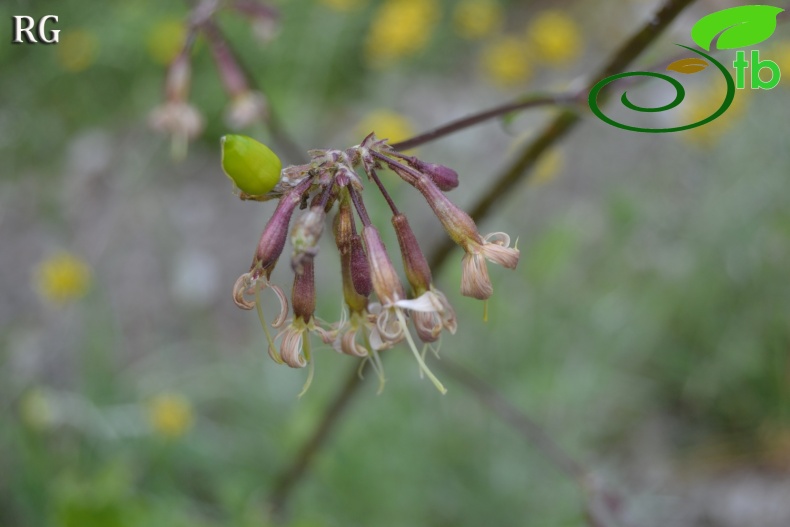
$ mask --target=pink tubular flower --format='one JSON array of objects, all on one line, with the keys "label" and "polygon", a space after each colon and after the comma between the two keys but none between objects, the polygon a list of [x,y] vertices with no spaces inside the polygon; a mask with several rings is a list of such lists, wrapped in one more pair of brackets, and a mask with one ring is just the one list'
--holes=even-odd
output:
[{"label": "pink tubular flower", "polygon": [[444,328],[452,334],[456,333],[457,325],[455,313],[444,294],[434,287],[430,268],[420,248],[406,217],[402,213],[393,215],[392,222],[395,229],[401,251],[406,277],[412,288],[414,296],[426,300],[426,306],[430,306],[427,310],[413,311],[412,316],[418,336],[424,342],[435,342]]},{"label": "pink tubular flower", "polygon": [[[319,326],[314,316],[316,300],[313,256],[307,256],[302,263],[302,272],[295,275],[292,293],[292,300],[294,317],[290,324],[277,335],[269,344],[269,354],[275,362],[284,363],[293,368],[301,368],[310,365],[310,372],[300,395],[306,392],[312,381],[314,370],[314,363],[312,359],[309,333],[317,333],[324,343],[332,343],[333,335]],[[276,340],[280,340],[279,353],[275,346]]]},{"label": "pink tubular flower", "polygon": [[422,177],[416,181],[415,186],[423,195],[452,239],[466,251],[463,261],[463,271],[461,289],[463,295],[485,300],[491,296],[493,291],[486,264],[487,260],[509,269],[515,269],[519,261],[520,253],[518,249],[509,247],[510,237],[503,233],[495,233],[482,237],[471,217],[452,203],[429,178]]}]

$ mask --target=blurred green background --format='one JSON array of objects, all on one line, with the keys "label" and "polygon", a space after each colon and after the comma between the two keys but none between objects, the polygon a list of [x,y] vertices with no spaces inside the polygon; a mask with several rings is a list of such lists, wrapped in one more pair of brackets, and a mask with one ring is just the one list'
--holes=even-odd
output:
[{"label": "blurred green background", "polygon": [[[266,502],[275,475],[291,461],[354,360],[325,347],[316,352],[316,379],[307,395],[296,399],[306,374],[270,362],[257,318],[233,306],[230,287],[246,267],[273,205],[237,201],[219,167],[218,137],[229,131],[222,118],[228,102],[204,41],[194,49],[191,99],[208,123],[181,163],[171,159],[169,139],[148,129],[147,116],[161,102],[165,68],[180,46],[188,3],[176,1],[94,2],[9,0],[0,9],[0,238],[0,526],[269,526]],[[518,238],[523,257],[516,272],[490,267],[495,289],[485,323],[481,304],[459,293],[461,249],[434,278],[458,311],[459,332],[443,339],[441,354],[471,369],[547,428],[556,440],[624,498],[623,515],[638,525],[779,526],[790,525],[790,189],[787,123],[790,79],[771,91],[740,91],[729,114],[702,128],[669,135],[631,134],[588,117],[481,226],[481,232],[504,231]],[[656,1],[285,0],[274,3],[283,15],[274,40],[258,42],[247,20],[228,12],[216,18],[289,134],[305,149],[356,145],[368,131],[396,140],[531,91],[573,88],[652,13]],[[569,526],[584,523],[578,488],[462,387],[445,378],[449,393],[443,397],[423,379],[405,346],[387,352],[387,386],[380,396],[373,375],[292,499],[288,526],[508,525]],[[420,158],[457,168],[462,185],[449,195],[466,208],[554,111],[540,110],[473,128],[417,149]],[[631,69],[675,57],[695,21],[711,11],[744,2],[698,1]],[[428,252],[445,235],[419,194],[383,174]],[[722,99],[714,73],[689,78],[689,101],[674,114],[647,116],[645,124],[686,122]],[[332,322],[339,317],[340,291],[336,249],[326,242],[317,261],[319,316]],[[8,20],[21,15],[58,14],[58,45],[10,45]],[[790,74],[790,28],[783,24],[759,50]],[[395,247],[384,202],[371,196],[372,217]],[[649,83],[634,93],[645,101],[672,98]],[[282,264],[272,279],[288,290],[291,272]],[[245,131],[273,145],[263,125]]]}]

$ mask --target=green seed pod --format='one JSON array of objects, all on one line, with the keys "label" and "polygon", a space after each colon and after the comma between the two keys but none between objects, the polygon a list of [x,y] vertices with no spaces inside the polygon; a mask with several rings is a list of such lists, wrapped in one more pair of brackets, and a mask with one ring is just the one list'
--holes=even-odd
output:
[{"label": "green seed pod", "polygon": [[261,143],[249,137],[241,135],[226,135],[220,139],[222,151],[222,168],[225,173],[242,192],[254,196],[263,196],[275,188],[280,179],[282,164],[274,152]]}]

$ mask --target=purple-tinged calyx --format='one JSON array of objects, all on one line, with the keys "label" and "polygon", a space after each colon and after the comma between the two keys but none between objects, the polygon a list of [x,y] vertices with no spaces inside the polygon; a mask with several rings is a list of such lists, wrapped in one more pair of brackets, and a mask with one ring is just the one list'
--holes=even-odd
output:
[{"label": "purple-tinged calyx", "polygon": [[259,241],[251,268],[251,272],[255,272],[257,276],[263,273],[268,278],[284,248],[287,237],[291,217],[296,207],[302,200],[302,195],[310,186],[310,180],[304,180],[281,198],[274,213],[266,225]]},{"label": "purple-tinged calyx", "polygon": [[367,225],[363,228],[362,237],[365,243],[370,271],[370,275],[373,288],[383,306],[393,305],[400,300],[405,299],[405,295],[396,271],[387,253],[378,231],[373,225]]}]

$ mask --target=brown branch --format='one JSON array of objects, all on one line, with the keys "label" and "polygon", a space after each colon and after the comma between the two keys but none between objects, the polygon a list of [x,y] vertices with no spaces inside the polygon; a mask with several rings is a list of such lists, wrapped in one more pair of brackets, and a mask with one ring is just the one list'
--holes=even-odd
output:
[{"label": "brown branch", "polygon": [[534,94],[509,103],[492,108],[466,117],[458,119],[412,138],[390,145],[397,150],[407,150],[486,121],[513,112],[542,106],[573,105],[579,103],[579,94]]},{"label": "brown branch", "polygon": [[284,521],[285,506],[294,487],[298,484],[315,455],[329,438],[330,433],[353,398],[361,384],[361,378],[358,366],[350,369],[345,381],[325,411],[319,423],[309,438],[299,450],[293,463],[286,468],[274,481],[270,498],[270,511],[273,518],[277,521]]},{"label": "brown branch", "polygon": [[[271,511],[281,519],[291,493],[306,472],[315,455],[328,440],[334,428],[362,384],[354,366],[349,371],[338,393],[332,398],[322,419],[297,454],[295,460],[276,477],[270,500]],[[526,147],[512,164],[492,185],[473,207],[471,215],[475,221],[480,221],[488,215],[493,205],[508,194],[515,184],[525,178],[529,170],[547,149],[569,132],[581,120],[576,114],[565,110],[549,123],[533,142]],[[636,33],[619,47],[612,57],[591,78],[587,91],[599,80],[622,71],[664,31],[683,9],[695,0],[666,0],[656,14]],[[445,263],[452,247],[451,242],[439,246],[432,254],[429,260],[432,269],[437,270]]]}]

